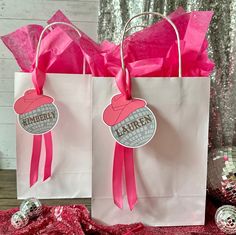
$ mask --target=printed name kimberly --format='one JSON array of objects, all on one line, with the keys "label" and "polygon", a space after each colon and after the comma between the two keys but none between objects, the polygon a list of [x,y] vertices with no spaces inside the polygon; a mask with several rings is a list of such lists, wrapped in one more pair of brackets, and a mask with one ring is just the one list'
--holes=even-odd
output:
[{"label": "printed name kimberly", "polygon": [[25,118],[22,120],[22,124],[25,126],[29,126],[28,125],[42,121],[49,120],[47,119],[52,119],[56,118],[56,112],[54,111],[50,111],[52,112],[43,113],[38,115],[32,116],[34,117],[29,117]]}]

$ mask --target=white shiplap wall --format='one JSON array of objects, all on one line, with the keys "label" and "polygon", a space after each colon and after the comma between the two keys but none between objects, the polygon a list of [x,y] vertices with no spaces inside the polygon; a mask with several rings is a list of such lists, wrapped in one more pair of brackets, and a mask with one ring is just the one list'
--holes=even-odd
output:
[{"label": "white shiplap wall", "polygon": [[[95,40],[97,39],[97,20],[99,0],[19,0],[0,0],[0,35],[4,35],[13,31],[22,26],[29,24],[40,24],[45,26],[48,19],[59,9],[77,26]],[[0,40],[0,169],[15,169],[16,165],[15,142],[15,115],[12,109],[13,100],[14,80],[13,81],[14,72],[19,70],[19,69],[12,55]]]}]

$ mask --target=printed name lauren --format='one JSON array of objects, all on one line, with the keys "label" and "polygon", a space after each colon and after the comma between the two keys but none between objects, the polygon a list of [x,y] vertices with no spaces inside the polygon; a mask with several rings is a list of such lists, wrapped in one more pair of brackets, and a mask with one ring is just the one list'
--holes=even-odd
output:
[{"label": "printed name lauren", "polygon": [[116,133],[118,137],[120,137],[133,131],[137,129],[142,127],[143,126],[147,125],[147,124],[152,122],[152,119],[149,114],[143,117],[139,118],[132,122],[120,127],[120,128],[115,130]]}]

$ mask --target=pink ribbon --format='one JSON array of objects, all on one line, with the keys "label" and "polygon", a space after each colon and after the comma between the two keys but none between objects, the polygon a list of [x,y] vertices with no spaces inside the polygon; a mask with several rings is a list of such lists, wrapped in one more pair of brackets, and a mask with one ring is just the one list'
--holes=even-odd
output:
[{"label": "pink ribbon", "polygon": [[46,157],[44,169],[44,176],[43,181],[47,180],[50,176],[51,178],[51,169],[53,154],[53,149],[52,136],[51,132],[49,132],[44,134],[45,147],[46,151]]},{"label": "pink ribbon", "polygon": [[131,99],[132,96],[131,91],[132,90],[131,87],[131,81],[129,73],[127,69],[123,70],[124,69],[120,69],[117,74],[116,79],[116,83],[121,93],[126,96],[127,99]]},{"label": "pink ribbon", "polygon": [[42,135],[34,135],[33,138],[33,144],[31,160],[30,173],[30,187],[31,187],[37,182],[38,178],[38,173],[39,163],[41,151],[42,139]]},{"label": "pink ribbon", "polygon": [[38,95],[44,94],[43,93],[43,88],[46,78],[46,74],[37,68],[35,68],[32,73],[32,81],[36,90]]},{"label": "pink ribbon", "polygon": [[[30,187],[32,187],[38,180],[39,163],[40,159],[42,144],[42,137],[44,137],[45,150],[46,154],[46,158],[44,168],[44,176],[43,181],[47,180],[51,175],[51,170],[53,155],[53,147],[52,136],[51,131],[41,135],[34,135],[33,138],[33,143],[31,160],[30,169]],[[34,85],[37,92],[37,94],[43,94],[43,88],[45,81],[46,77],[45,73],[41,72],[39,69],[35,68],[32,74],[32,80]]]},{"label": "pink ribbon", "polygon": [[[132,210],[137,202],[137,197],[134,166],[133,155],[133,149],[131,148],[125,147],[116,142],[115,145],[114,157],[113,166],[113,177],[112,182],[114,203],[120,208],[124,207],[123,206],[122,185],[123,166],[124,167],[126,186],[127,197],[130,210]],[[122,94],[126,95],[127,99],[131,99],[131,80],[128,72],[126,69],[125,71],[121,69],[118,73],[116,77],[116,82],[118,87]]]}]

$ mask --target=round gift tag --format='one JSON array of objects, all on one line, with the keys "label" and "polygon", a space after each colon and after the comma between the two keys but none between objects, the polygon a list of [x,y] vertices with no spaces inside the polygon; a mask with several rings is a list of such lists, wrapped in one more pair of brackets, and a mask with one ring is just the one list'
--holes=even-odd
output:
[{"label": "round gift tag", "polygon": [[148,143],[152,139],[155,134],[157,125],[156,119],[153,113],[146,105],[146,101],[139,99],[135,99],[127,100],[123,95],[119,94],[114,96],[111,101],[111,103],[105,110],[103,114],[103,119],[106,124],[110,126],[110,128],[112,135],[118,143],[126,147],[133,148],[137,148],[142,146]]},{"label": "round gift tag", "polygon": [[24,93],[24,96],[21,97],[15,102],[14,107],[15,112],[18,114],[18,120],[21,127],[27,132],[31,134],[38,135],[46,133],[50,131],[54,128],[57,123],[59,115],[58,110],[54,103],[54,99],[52,97],[44,95],[38,95],[35,90],[29,90]]}]

